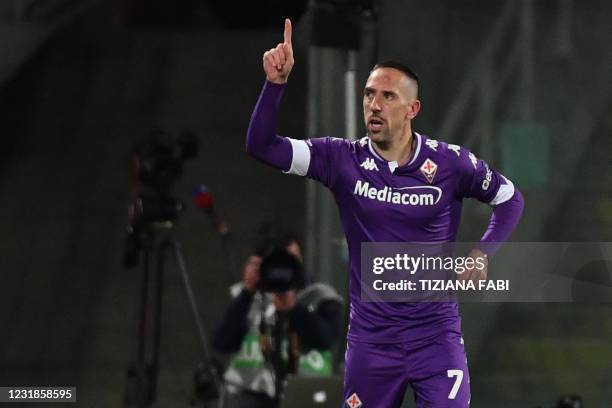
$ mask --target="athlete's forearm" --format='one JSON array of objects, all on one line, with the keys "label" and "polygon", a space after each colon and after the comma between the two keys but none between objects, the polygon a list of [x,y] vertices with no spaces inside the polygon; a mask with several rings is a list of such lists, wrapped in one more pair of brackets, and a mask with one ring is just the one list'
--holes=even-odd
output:
[{"label": "athlete's forearm", "polygon": [[246,147],[248,153],[268,164],[286,171],[290,169],[292,158],[292,147],[290,141],[277,135],[276,132],[278,109],[285,86],[286,85],[276,84],[266,81],[251,117],[249,127],[247,132]]},{"label": "athlete's forearm", "polygon": [[480,242],[488,243],[482,247],[488,255],[494,254],[504,241],[507,240],[517,225],[523,211],[524,205],[524,200],[522,195],[518,189],[515,189],[514,195],[508,200],[496,206],[493,211],[488,227]]}]

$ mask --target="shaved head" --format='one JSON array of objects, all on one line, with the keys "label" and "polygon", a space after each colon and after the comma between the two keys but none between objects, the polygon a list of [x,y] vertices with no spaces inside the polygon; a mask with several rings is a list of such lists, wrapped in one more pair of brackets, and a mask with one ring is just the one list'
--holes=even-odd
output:
[{"label": "shaved head", "polygon": [[364,120],[370,139],[380,148],[384,150],[396,143],[406,142],[411,136],[411,122],[417,115],[420,109],[420,102],[418,98],[418,81],[412,71],[407,71],[400,66],[386,66],[390,64],[377,64],[371,72],[365,85],[363,102]]},{"label": "shaved head", "polygon": [[375,71],[382,68],[388,68],[396,70],[402,73],[406,80],[407,81],[402,81],[401,87],[405,90],[406,94],[405,96],[409,99],[414,99],[418,98],[419,91],[420,85],[420,81],[418,75],[411,69],[405,65],[396,61],[385,61],[376,64],[369,73],[371,74]]}]

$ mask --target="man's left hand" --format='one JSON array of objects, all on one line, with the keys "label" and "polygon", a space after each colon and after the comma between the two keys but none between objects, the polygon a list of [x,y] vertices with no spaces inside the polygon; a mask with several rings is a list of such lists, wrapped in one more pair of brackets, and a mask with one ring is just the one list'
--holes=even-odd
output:
[{"label": "man's left hand", "polygon": [[472,258],[473,262],[472,263],[473,267],[469,268],[466,267],[466,269],[462,274],[458,274],[457,278],[460,280],[476,282],[480,280],[486,280],[488,272],[488,260],[487,255],[478,249],[473,249],[469,254],[467,258]]}]

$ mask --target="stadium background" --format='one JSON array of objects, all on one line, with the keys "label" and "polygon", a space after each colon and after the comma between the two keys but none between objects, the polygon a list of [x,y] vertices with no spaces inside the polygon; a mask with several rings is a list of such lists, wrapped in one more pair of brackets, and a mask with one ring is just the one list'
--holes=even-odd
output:
[{"label": "stadium background", "polygon": [[[338,48],[351,24],[336,24],[326,28],[311,10],[315,3],[265,1],[256,6],[247,2],[7,0],[0,4],[0,127],[2,134],[0,173],[0,262],[3,280],[0,286],[0,385],[77,385],[81,406],[121,406],[126,368],[134,356],[139,272],[121,267],[129,183],[129,148],[154,127],[194,130],[201,142],[199,158],[186,164],[185,176],[176,184],[177,195],[189,202],[178,229],[208,331],[215,325],[227,299],[227,286],[240,276],[240,270],[229,271],[220,253],[220,241],[205,216],[190,205],[189,196],[196,185],[206,183],[232,228],[232,253],[238,265],[245,259],[258,224],[272,220],[293,229],[306,245],[307,265],[317,276],[343,290],[346,284],[341,235],[329,195],[301,178],[283,175],[256,162],[244,153],[244,134],[263,79],[260,54],[281,40],[283,15],[295,16],[296,64],[283,102],[280,133],[298,138],[327,134],[346,136],[345,70],[354,70],[356,121],[348,126],[361,136],[360,92],[371,63],[376,59],[397,58],[414,67],[421,77],[423,109],[415,124],[419,132],[467,146],[516,181],[526,197],[526,213],[512,239],[522,241],[611,241],[612,229],[612,32],[612,5],[602,0],[449,1],[385,0],[361,21],[362,43],[356,51]],[[567,304],[465,305],[463,312],[475,407],[551,406],[560,394],[581,394],[587,407],[612,407],[612,313],[609,305]],[[189,399],[197,354],[194,330],[178,274],[168,274],[165,284],[159,406],[178,406]],[[467,205],[460,238],[475,241],[486,224],[487,213],[477,205]]]}]

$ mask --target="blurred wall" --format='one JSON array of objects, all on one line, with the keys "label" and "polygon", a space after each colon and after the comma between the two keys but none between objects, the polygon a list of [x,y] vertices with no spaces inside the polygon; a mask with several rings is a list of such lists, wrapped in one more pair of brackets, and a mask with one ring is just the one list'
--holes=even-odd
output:
[{"label": "blurred wall", "polygon": [[[104,407],[121,402],[128,363],[135,358],[136,316],[139,299],[139,271],[123,269],[122,260],[129,182],[129,152],[132,145],[156,126],[175,131],[185,128],[195,131],[202,143],[199,158],[186,163],[185,174],[175,187],[176,195],[186,202],[186,212],[180,217],[177,235],[181,239],[206,329],[213,329],[228,298],[228,285],[239,278],[241,264],[250,251],[255,231],[261,222],[273,220],[302,234],[304,181],[269,168],[248,157],[244,147],[247,124],[264,78],[261,66],[261,53],[278,42],[279,30],[225,30],[211,19],[198,28],[180,30],[154,26],[125,28],[111,7],[101,6],[57,34],[0,93],[0,115],[4,145],[0,167],[1,234],[0,245],[3,276],[0,345],[0,382],[7,384],[75,384],[80,387],[82,401],[96,401]],[[182,284],[176,271],[169,271],[165,281],[160,393],[166,407],[188,400],[191,389],[191,375],[199,357],[195,333]],[[231,249],[237,269],[228,270],[219,240],[206,217],[190,204],[191,191],[202,182],[213,192],[217,208],[232,226]],[[297,66],[285,99],[281,132],[296,137],[304,137],[305,97],[305,64]],[[297,47],[297,61],[302,60],[303,51]]]},{"label": "blurred wall", "polygon": [[[176,184],[176,195],[188,202],[177,232],[183,244],[206,327],[209,331],[218,320],[227,299],[227,285],[239,278],[241,261],[247,256],[256,227],[264,220],[275,220],[304,236],[304,180],[267,168],[244,153],[244,138],[249,117],[263,80],[260,54],[280,41],[281,29],[231,29],[223,28],[211,13],[202,12],[198,23],[187,27],[125,24],[117,9],[104,4],[60,32],[0,91],[0,124],[4,137],[0,165],[0,263],[3,273],[0,345],[0,378],[4,384],[77,384],[85,401],[98,401],[102,407],[120,404],[124,383],[124,372],[134,355],[139,272],[121,267],[128,189],[128,153],[132,144],[154,127],[195,130],[201,140],[200,157],[186,164],[185,176]],[[536,59],[535,120],[549,129],[550,169],[547,184],[525,189],[528,207],[515,239],[607,239],[610,235],[611,137],[609,73],[610,6],[599,0],[574,3],[570,47],[558,52],[559,1],[536,1]],[[483,405],[499,407],[537,402],[546,404],[562,392],[584,392],[592,403],[603,401],[609,388],[610,330],[609,310],[599,307],[578,307],[571,305],[506,305],[487,312],[485,306],[464,310],[464,328],[481,339],[467,344],[474,370],[474,388]],[[378,39],[371,37],[360,58],[358,89],[363,85],[372,61],[396,57],[415,67],[423,80],[423,109],[415,125],[420,132],[445,140],[437,131],[504,2],[391,0],[382,2]],[[185,401],[191,389],[190,375],[198,357],[195,333],[179,276],[173,271],[167,276],[161,359],[162,406],[174,406]],[[280,134],[301,138],[306,135],[306,33],[300,24],[295,32],[297,61],[282,107]],[[203,182],[215,195],[217,207],[233,227],[231,250],[238,267],[228,271],[219,241],[206,218],[189,204],[190,191]],[[465,239],[478,239],[489,213],[467,205],[462,232]],[[521,97],[508,93],[507,110],[496,113],[496,135],[500,125],[516,117]],[[497,154],[488,160],[499,168],[503,159]],[[378,47],[377,55],[367,54]]]}]

